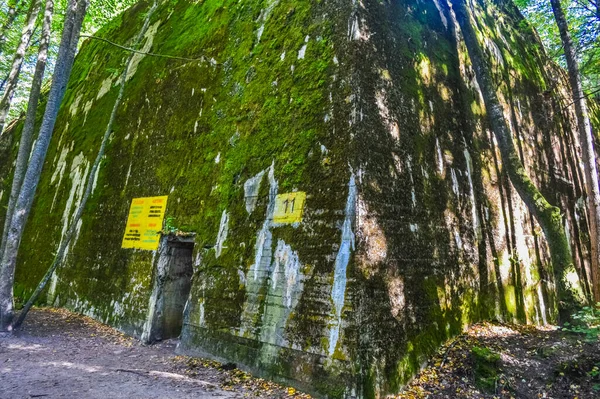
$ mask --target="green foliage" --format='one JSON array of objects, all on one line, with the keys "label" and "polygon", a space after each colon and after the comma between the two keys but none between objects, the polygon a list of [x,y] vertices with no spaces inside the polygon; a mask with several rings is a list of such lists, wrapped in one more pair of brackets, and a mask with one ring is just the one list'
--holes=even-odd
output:
[{"label": "green foliage", "polygon": [[185,227],[177,224],[176,222],[176,218],[172,216],[167,216],[164,220],[163,225],[163,229],[159,233],[163,235],[174,235],[183,237],[187,237],[195,235],[193,232],[185,231]]},{"label": "green foliage", "polygon": [[164,222],[164,226],[162,232],[164,234],[173,234],[177,232],[178,228],[175,224],[175,218],[171,216],[169,216],[165,218]]},{"label": "green foliage", "polygon": [[[579,56],[579,61],[583,84],[588,91],[597,91],[600,74],[600,13],[596,2],[592,0],[580,0],[563,4],[571,35]],[[515,4],[521,9],[529,22],[534,26],[548,53],[555,61],[565,68],[566,64],[560,36],[549,1],[535,0],[516,0]]]},{"label": "green foliage", "polygon": [[598,303],[594,306],[588,306],[584,307],[571,316],[573,320],[573,323],[565,322],[563,325],[562,330],[584,335],[587,340],[593,341],[597,340],[600,333],[600,303]]},{"label": "green foliage", "polygon": [[[25,112],[34,71],[37,60],[38,45],[40,41],[41,27],[45,2],[42,1],[41,8],[36,25],[36,30],[26,53],[19,80],[19,84],[13,97],[11,108],[9,114],[9,120],[15,119]],[[9,72],[15,50],[20,38],[21,31],[30,1],[26,0],[11,0],[0,6],[0,32],[7,21],[8,6],[16,4],[17,15],[11,27],[6,33],[6,42],[0,53],[0,82],[6,78]],[[93,34],[127,8],[134,4],[137,0],[91,0],[81,34]],[[47,84],[51,80],[52,72],[51,66],[55,63],[62,31],[64,24],[64,18],[68,2],[67,0],[55,0],[51,35],[48,53],[48,66],[44,80]],[[0,86],[0,96],[3,90]]]}]

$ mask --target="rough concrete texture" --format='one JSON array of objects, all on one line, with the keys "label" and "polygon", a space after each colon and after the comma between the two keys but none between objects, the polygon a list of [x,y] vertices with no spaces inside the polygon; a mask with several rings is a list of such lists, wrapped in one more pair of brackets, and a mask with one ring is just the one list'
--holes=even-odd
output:
[{"label": "rough concrete texture", "polygon": [[[169,195],[167,212],[181,230],[195,232],[194,275],[184,318],[181,351],[231,361],[251,371],[327,397],[374,397],[398,391],[443,340],[458,333],[469,323],[490,317],[539,324],[555,319],[557,310],[547,248],[542,234],[504,174],[470,62],[451,10],[444,1],[266,0],[204,2],[165,1],[153,15],[143,46],[147,51],[181,58],[137,55],[114,126],[114,132],[83,219],[64,266],[56,273],[46,299],[52,305],[69,307],[140,337],[147,319],[157,253],[120,249],[131,197]],[[509,1],[473,2],[470,7],[521,157],[529,173],[550,202],[562,208],[576,263],[568,278],[579,293],[588,292],[584,266],[588,255],[582,173],[579,169],[574,119],[565,106],[568,102],[564,73],[548,61],[533,30]],[[104,42],[87,40],[78,55],[21,250],[15,293],[25,298],[43,274],[75,210],[117,92],[115,83],[127,54]],[[141,24],[149,4],[141,1],[97,34],[126,46]],[[307,192],[301,223],[283,224],[273,222],[276,195],[296,191]]]}]

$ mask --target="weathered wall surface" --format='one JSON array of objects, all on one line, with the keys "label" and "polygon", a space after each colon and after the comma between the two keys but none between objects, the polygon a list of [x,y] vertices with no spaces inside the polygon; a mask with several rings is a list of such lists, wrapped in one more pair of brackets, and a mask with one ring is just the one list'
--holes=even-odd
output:
[{"label": "weathered wall surface", "polygon": [[[448,4],[441,1],[208,1],[199,3],[163,2],[152,16],[142,50],[181,58],[136,55],[109,146],[77,236],[50,287],[46,302],[83,312],[137,336],[142,334],[152,287],[154,252],[120,249],[131,197],[169,195],[167,213],[182,230],[195,232],[194,275],[183,328],[181,350],[220,358],[322,395],[371,397],[397,391],[440,343],[472,321],[492,317],[537,324],[553,319],[556,311],[546,248],[541,232],[518,198],[503,171],[468,58]],[[550,201],[563,209],[577,262],[571,278],[583,291],[587,290],[581,267],[587,254],[582,184],[571,117],[565,110],[564,76],[548,63],[535,36],[511,3],[474,3],[473,12],[521,155],[528,171]],[[78,204],[118,90],[116,83],[127,53],[98,40],[85,42],[78,56],[21,249],[16,286],[16,295],[27,295],[42,276]],[[140,28],[150,4],[142,1],[100,31],[99,35],[126,46]],[[278,224],[273,221],[275,195],[297,190],[308,194],[301,224]]]},{"label": "weathered wall surface", "polygon": [[0,221],[3,221],[5,216],[6,210],[11,189],[13,161],[19,148],[15,145],[15,135],[20,132],[20,127],[18,130],[8,129],[5,134],[0,135]]},{"label": "weathered wall surface", "polygon": [[[499,151],[487,124],[483,101],[453,14],[444,1],[390,3],[367,1],[356,7],[352,47],[356,55],[354,78],[359,83],[353,94],[355,106],[361,112],[354,129],[358,152],[357,247],[353,287],[356,324],[360,325],[359,352],[367,390],[394,392],[424,362],[439,342],[461,330],[468,322],[491,317],[520,322],[544,323],[557,317],[552,275],[542,233],[502,171]],[[519,153],[530,175],[549,201],[562,209],[578,268],[568,272],[575,291],[587,290],[583,261],[587,257],[584,209],[581,202],[583,182],[577,159],[572,117],[563,108],[568,101],[563,72],[549,64],[537,39],[511,2],[474,2],[471,8]]]}]

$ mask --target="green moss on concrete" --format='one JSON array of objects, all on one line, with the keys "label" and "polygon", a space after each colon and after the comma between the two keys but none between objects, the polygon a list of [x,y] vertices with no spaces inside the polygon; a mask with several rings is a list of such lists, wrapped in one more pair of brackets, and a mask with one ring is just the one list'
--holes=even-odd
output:
[{"label": "green moss on concrete", "polygon": [[[183,350],[235,362],[252,371],[332,398],[358,394],[370,398],[398,391],[445,339],[460,332],[468,324],[486,317],[540,319],[541,305],[532,287],[544,278],[524,279],[526,265],[501,263],[519,252],[513,237],[520,209],[497,160],[496,148],[488,134],[484,108],[469,76],[469,60],[463,45],[456,42],[448,10],[431,2],[389,3],[367,0],[353,8],[351,2],[271,0],[175,2],[163,2],[151,18],[152,52],[182,57],[186,60],[144,56],[128,83],[92,198],[88,202],[80,229],[47,299],[58,306],[68,306],[139,336],[145,320],[152,280],[154,253],[119,248],[131,198],[169,194],[168,213],[182,229],[195,232],[195,271],[182,342]],[[95,154],[118,91],[113,84],[127,55],[101,41],[87,40],[78,55],[25,236],[17,276],[17,295],[25,295],[43,274],[60,240],[60,233],[76,207],[82,182]],[[542,115],[558,112],[543,94],[549,86],[542,49],[512,5],[478,4],[476,8],[481,39],[489,41],[488,55],[508,110],[521,110],[514,118],[525,150],[538,147],[545,129],[537,129]],[[279,302],[271,278],[260,281],[255,296],[248,292],[259,232],[263,226],[269,200],[268,170],[272,164],[279,192],[306,191],[307,199],[301,225],[271,226],[273,252],[280,239],[299,257],[301,282],[293,309],[274,308]],[[351,173],[356,176],[360,206],[351,221],[357,244],[348,262],[340,338],[332,355],[328,353],[334,311],[331,293]],[[150,3],[140,2],[97,33],[125,46],[140,28]],[[264,170],[253,212],[246,211],[243,184]],[[222,213],[228,214],[228,235],[219,257],[215,249]],[[526,164],[548,171],[553,149],[543,145],[543,153]],[[553,186],[542,171],[534,177],[547,193]],[[256,304],[256,312],[242,326],[246,304]],[[278,316],[277,338],[273,338],[268,318]],[[369,233],[386,251],[370,246]],[[502,281],[502,267],[510,268],[509,279]],[[564,198],[556,195],[550,203],[557,206]],[[515,290],[525,290],[525,300],[515,295]],[[554,302],[544,303],[551,317]],[[549,261],[540,254],[540,266]],[[524,226],[525,235],[536,227]]]}]

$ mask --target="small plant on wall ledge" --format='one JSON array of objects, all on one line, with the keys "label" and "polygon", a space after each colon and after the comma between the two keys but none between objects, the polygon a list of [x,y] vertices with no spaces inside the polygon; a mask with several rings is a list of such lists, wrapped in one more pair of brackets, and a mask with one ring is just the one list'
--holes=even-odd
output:
[{"label": "small plant on wall ledge", "polygon": [[175,222],[176,218],[169,216],[165,218],[163,225],[163,229],[159,233],[163,235],[168,235],[182,237],[191,237],[195,236],[196,232],[190,232],[182,230],[177,226]]}]

